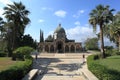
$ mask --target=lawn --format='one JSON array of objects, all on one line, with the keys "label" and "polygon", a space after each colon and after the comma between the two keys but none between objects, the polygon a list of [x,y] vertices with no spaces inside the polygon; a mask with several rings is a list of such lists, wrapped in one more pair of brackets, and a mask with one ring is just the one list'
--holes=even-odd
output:
[{"label": "lawn", "polygon": [[97,77],[98,77],[99,80],[120,80],[120,55],[112,56],[108,57],[104,59],[102,59],[94,60],[94,57],[96,56],[92,55],[90,56],[88,56],[87,61],[88,67],[91,72]]},{"label": "lawn", "polygon": [[8,68],[14,64],[16,63],[16,61],[12,61],[11,58],[7,57],[0,57],[0,71],[4,70]]},{"label": "lawn", "polygon": [[116,70],[120,72],[120,56],[110,56],[112,57],[107,57],[107,58],[102,60],[102,59],[98,61],[100,64],[110,69],[112,69]]}]

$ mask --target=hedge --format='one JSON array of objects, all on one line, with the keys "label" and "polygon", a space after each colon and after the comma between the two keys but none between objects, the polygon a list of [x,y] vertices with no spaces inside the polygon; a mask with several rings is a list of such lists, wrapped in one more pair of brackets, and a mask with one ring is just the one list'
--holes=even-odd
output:
[{"label": "hedge", "polygon": [[96,60],[94,60],[94,55],[90,55],[87,59],[88,69],[97,77],[98,77],[99,80],[120,80],[120,72],[116,71],[118,70],[109,69],[106,67],[102,65]]},{"label": "hedge", "polygon": [[20,60],[24,60],[25,57],[29,56],[32,51],[34,51],[34,49],[30,47],[24,46],[26,47],[21,47],[17,48],[14,52],[13,50],[13,57],[12,55],[13,60],[17,60],[16,59]]},{"label": "hedge", "polygon": [[4,57],[7,56],[7,52],[6,54],[5,52],[0,50],[0,57]]},{"label": "hedge", "polygon": [[25,59],[23,60],[25,61],[18,61],[12,66],[9,68],[5,70],[0,72],[0,80],[20,80],[28,73],[31,68],[33,59],[30,55],[30,54],[34,49],[30,47],[21,47],[17,49],[12,53],[14,53],[12,57],[13,58],[16,60],[16,58],[19,60]]},{"label": "hedge", "polygon": [[32,58],[30,59],[26,59],[25,61],[21,61],[17,63],[13,66],[12,66],[8,69],[0,72],[0,80],[20,80],[28,73],[31,68],[32,62]]}]

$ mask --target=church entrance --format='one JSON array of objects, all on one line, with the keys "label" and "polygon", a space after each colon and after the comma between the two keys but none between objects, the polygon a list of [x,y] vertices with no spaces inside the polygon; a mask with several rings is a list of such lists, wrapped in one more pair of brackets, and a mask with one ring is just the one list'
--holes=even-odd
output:
[{"label": "church entrance", "polygon": [[61,41],[57,43],[57,52],[59,53],[63,53],[63,43]]}]

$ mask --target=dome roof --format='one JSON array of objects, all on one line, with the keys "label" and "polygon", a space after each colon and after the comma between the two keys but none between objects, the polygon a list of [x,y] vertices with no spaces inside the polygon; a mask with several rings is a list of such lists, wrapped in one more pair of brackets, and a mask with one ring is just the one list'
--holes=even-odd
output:
[{"label": "dome roof", "polygon": [[61,26],[61,24],[59,24],[59,25],[54,32],[55,33],[65,33],[64,27],[63,29]]}]

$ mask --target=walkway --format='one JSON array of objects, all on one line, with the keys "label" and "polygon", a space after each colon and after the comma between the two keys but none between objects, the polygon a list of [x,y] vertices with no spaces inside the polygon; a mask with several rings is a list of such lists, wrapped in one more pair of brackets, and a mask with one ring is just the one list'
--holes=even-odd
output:
[{"label": "walkway", "polygon": [[40,54],[37,60],[34,60],[33,68],[35,68],[39,69],[40,72],[39,73],[35,80],[88,80],[82,75],[84,74],[80,71],[85,69],[80,69],[82,68],[81,65],[83,60],[82,59],[82,54],[74,54],[76,53],[72,54],[71,53],[67,54],[50,54],[52,53],[47,54],[43,53],[45,54]]}]

